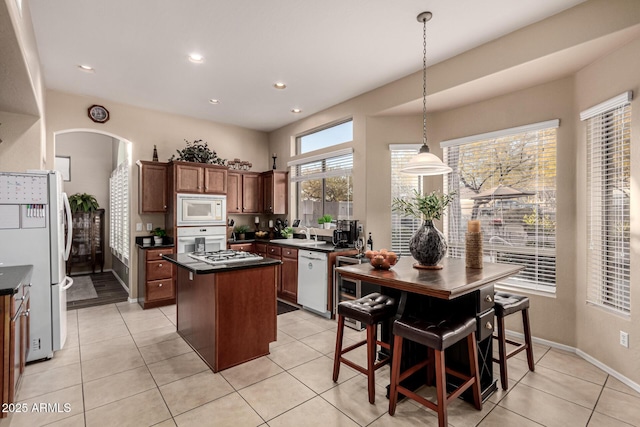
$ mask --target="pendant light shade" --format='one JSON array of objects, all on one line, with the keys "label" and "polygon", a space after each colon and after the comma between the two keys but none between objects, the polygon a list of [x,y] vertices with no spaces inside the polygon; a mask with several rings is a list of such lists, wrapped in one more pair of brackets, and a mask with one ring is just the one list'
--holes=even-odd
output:
[{"label": "pendant light shade", "polygon": [[452,172],[452,168],[443,163],[439,157],[429,152],[428,145],[424,144],[417,155],[410,159],[410,160],[400,172],[406,174],[431,176],[432,175],[443,175]]},{"label": "pendant light shade", "polygon": [[426,22],[432,18],[432,12],[422,12],[417,17],[418,22],[423,22],[423,143],[418,155],[414,156],[400,171],[401,173],[415,175],[442,175],[452,172],[452,168],[443,163],[441,159],[435,155],[431,153],[427,144],[426,119]]}]

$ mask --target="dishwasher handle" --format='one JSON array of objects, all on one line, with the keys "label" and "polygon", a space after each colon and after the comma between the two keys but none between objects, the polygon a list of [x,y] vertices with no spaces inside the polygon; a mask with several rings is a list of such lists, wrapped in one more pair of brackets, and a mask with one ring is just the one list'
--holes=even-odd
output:
[{"label": "dishwasher handle", "polygon": [[324,261],[326,259],[324,258],[312,257],[305,255],[299,255],[300,259],[301,258],[312,260]]}]

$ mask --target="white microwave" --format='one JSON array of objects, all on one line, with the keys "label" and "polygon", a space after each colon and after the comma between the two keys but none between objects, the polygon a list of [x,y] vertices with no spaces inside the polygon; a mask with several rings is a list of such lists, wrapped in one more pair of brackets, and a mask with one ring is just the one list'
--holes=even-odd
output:
[{"label": "white microwave", "polygon": [[177,203],[176,210],[177,220],[176,222],[177,226],[223,225],[226,225],[226,196],[220,195],[177,194]]}]

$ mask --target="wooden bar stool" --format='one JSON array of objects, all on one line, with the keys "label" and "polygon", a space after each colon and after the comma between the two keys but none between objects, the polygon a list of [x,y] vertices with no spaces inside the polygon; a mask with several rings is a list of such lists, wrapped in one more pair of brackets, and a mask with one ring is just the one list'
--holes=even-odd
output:
[{"label": "wooden bar stool", "polygon": [[[341,362],[368,376],[368,386],[369,402],[373,405],[375,398],[375,371],[389,362],[391,357],[385,357],[376,364],[376,344],[390,350],[390,345],[377,340],[377,324],[392,318],[396,312],[396,304],[393,298],[377,293],[373,293],[356,300],[341,302],[338,306],[338,323],[335,354],[334,358],[333,381],[337,383]],[[367,337],[366,339],[344,349],[342,348],[345,317],[360,321],[366,325]],[[367,367],[365,368],[343,357],[344,354],[365,344],[367,345]]]},{"label": "wooden bar stool", "polygon": [[[404,319],[396,320],[393,325],[394,341],[390,394],[389,399],[389,414],[394,415],[397,402],[398,392],[437,412],[440,427],[447,427],[447,407],[449,403],[467,389],[471,387],[473,392],[474,404],[478,411],[482,409],[478,360],[475,334],[476,328],[476,321],[474,317],[459,319],[443,319],[433,321],[421,319]],[[399,384],[403,380],[417,371],[435,362],[436,388],[437,403],[432,402]],[[446,367],[445,360],[445,350],[466,337],[467,343],[470,371],[469,376]],[[400,373],[400,368],[403,339],[416,342],[429,348],[427,359]],[[452,375],[462,380],[462,384],[451,393],[447,394],[446,374]],[[433,356],[435,352],[435,361]]]},{"label": "wooden bar stool", "polygon": [[[507,391],[508,387],[507,360],[522,351],[526,349],[527,353],[527,360],[530,371],[535,371],[531,338],[530,326],[528,312],[529,304],[529,298],[525,296],[503,292],[495,292],[494,298],[495,306],[495,313],[497,320],[497,335],[492,337],[498,341],[499,358],[493,358],[493,361],[499,363],[502,389]],[[523,328],[525,343],[514,341],[506,338],[504,320],[505,317],[518,311],[522,311]],[[507,353],[506,348],[507,343],[517,347]]]}]

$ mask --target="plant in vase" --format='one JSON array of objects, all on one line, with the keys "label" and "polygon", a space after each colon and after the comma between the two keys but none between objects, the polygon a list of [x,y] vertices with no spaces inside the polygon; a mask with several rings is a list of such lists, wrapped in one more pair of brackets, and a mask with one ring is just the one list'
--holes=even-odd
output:
[{"label": "plant in vase", "polygon": [[91,212],[95,210],[99,209],[99,205],[95,197],[95,196],[85,193],[77,193],[68,197],[69,202],[72,213],[79,212]]},{"label": "plant in vase", "polygon": [[201,140],[195,140],[192,142],[185,139],[186,147],[181,150],[176,150],[178,154],[178,158],[174,155],[168,160],[172,161],[175,160],[210,164],[227,165],[227,159],[222,159],[218,157],[216,152],[208,148],[208,143]]},{"label": "plant in vase", "polygon": [[154,237],[154,243],[157,247],[157,245],[162,245],[164,237],[166,236],[166,231],[160,227],[156,227],[155,229],[151,231],[151,233]]},{"label": "plant in vase", "polygon": [[413,266],[417,268],[434,269],[439,269],[443,267],[438,264],[445,255],[448,247],[444,235],[433,225],[433,220],[440,220],[448,204],[453,200],[454,192],[447,194],[439,194],[434,191],[429,194],[421,195],[418,191],[414,190],[414,197],[408,200],[399,198],[393,198],[392,208],[394,212],[397,212],[404,216],[409,216],[425,220],[423,225],[415,232],[410,241],[409,248],[412,256],[419,262]]},{"label": "plant in vase", "polygon": [[318,219],[318,224],[322,226],[322,228],[327,229],[329,229],[331,225],[332,219],[333,219],[331,215],[327,214],[319,218]]},{"label": "plant in vase", "polygon": [[292,227],[285,227],[282,231],[281,229],[281,234],[284,238],[289,239],[293,237],[293,235],[294,231]]},{"label": "plant in vase", "polygon": [[234,227],[234,231],[238,236],[238,240],[245,240],[246,234],[246,233],[250,231],[250,227],[247,225],[238,225]]}]

